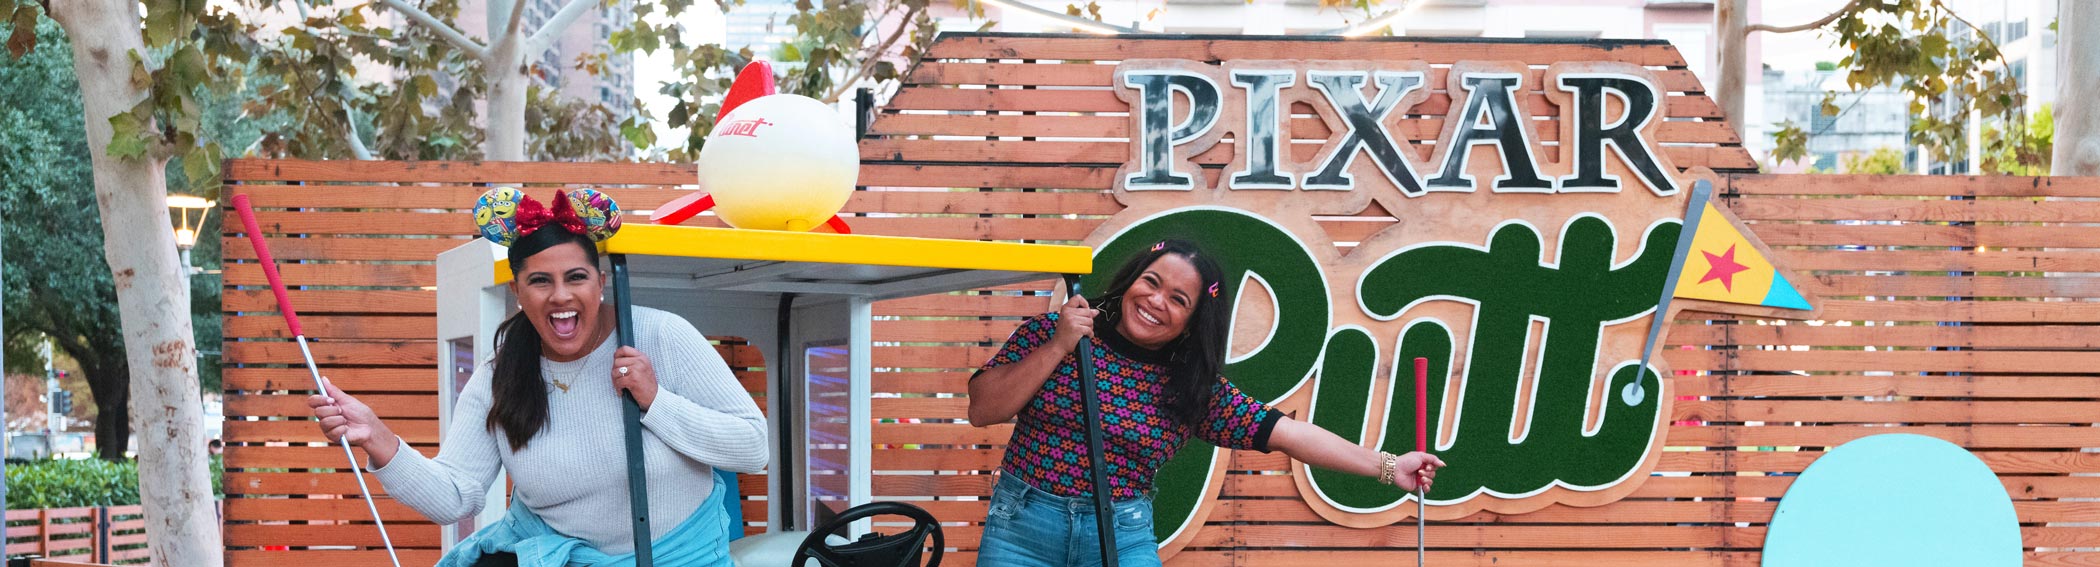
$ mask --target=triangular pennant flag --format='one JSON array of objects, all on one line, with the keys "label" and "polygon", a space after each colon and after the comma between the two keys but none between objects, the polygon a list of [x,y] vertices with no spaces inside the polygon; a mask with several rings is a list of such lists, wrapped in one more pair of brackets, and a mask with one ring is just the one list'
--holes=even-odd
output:
[{"label": "triangular pennant flag", "polygon": [[1748,233],[1722,213],[1710,202],[1693,204],[1702,209],[1696,216],[1697,228],[1690,234],[1691,243],[1676,279],[1674,297],[1797,310],[1812,310],[1811,306],[1750,239]]},{"label": "triangular pennant flag", "polygon": [[[1680,233],[1642,352],[1641,368],[1648,368],[1676,298],[1810,312],[1797,314],[1803,318],[1813,316],[1814,307],[1764,254],[1764,249],[1735,219],[1709,201],[1714,187],[1708,180],[1700,179],[1694,182],[1683,223],[1687,227]],[[1647,394],[1639,380],[1626,385],[1619,394],[1630,405],[1637,405]],[[1779,315],[1788,318],[1795,314]]]}]

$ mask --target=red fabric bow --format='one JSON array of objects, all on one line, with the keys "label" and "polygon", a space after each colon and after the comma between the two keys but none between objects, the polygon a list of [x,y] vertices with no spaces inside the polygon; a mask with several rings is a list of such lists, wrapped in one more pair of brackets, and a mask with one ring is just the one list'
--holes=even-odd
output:
[{"label": "red fabric bow", "polygon": [[565,192],[557,191],[555,204],[551,211],[539,202],[528,196],[522,196],[515,215],[520,239],[530,235],[540,228],[551,222],[574,234],[588,235],[588,226],[576,213],[572,201]]}]

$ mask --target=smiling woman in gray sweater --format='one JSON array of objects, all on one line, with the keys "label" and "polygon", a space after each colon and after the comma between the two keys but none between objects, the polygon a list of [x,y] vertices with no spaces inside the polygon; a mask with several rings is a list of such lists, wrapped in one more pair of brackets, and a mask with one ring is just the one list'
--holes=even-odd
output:
[{"label": "smiling woman in gray sweater", "polygon": [[482,529],[440,561],[439,565],[591,565],[632,563],[633,539],[628,514],[620,392],[631,391],[644,410],[643,444],[649,494],[655,562],[665,567],[726,564],[726,518],[712,467],[746,473],[761,471],[768,463],[766,421],[717,352],[688,321],[667,312],[637,307],[634,312],[637,347],[615,347],[613,310],[603,302],[604,277],[591,239],[549,221],[544,227],[516,239],[508,250],[520,311],[500,328],[496,356],[479,368],[462,391],[436,457],[427,457],[391,432],[368,407],[331,384],[308,402],[330,439],[345,438],[367,451],[372,471],[392,496],[438,523],[453,523],[478,513],[499,468],[509,471],[514,488],[512,509],[504,521]]}]

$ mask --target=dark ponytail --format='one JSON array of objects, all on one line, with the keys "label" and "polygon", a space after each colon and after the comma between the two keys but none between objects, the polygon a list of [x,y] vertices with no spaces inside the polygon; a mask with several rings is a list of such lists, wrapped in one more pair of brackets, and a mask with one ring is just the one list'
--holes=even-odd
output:
[{"label": "dark ponytail", "polygon": [[[1184,336],[1161,348],[1173,361],[1166,387],[1168,415],[1185,424],[1194,425],[1203,421],[1214,400],[1215,389],[1225,365],[1229,327],[1230,290],[1223,289],[1223,269],[1192,242],[1176,239],[1160,241],[1148,252],[1136,255],[1119,268],[1111,280],[1106,292],[1089,300],[1090,304],[1103,311],[1100,321],[1113,322],[1121,317],[1123,295],[1154,262],[1169,254],[1181,256],[1196,268],[1201,280]],[[1215,285],[1220,292],[1214,297],[1208,291]]]},{"label": "dark ponytail", "polygon": [[[492,404],[485,425],[491,431],[502,430],[513,451],[522,450],[535,435],[546,428],[549,420],[548,393],[541,374],[542,344],[540,334],[523,311],[507,319],[498,329],[496,349],[491,376]],[[547,249],[566,244],[574,244],[582,248],[589,263],[595,267],[598,261],[597,247],[587,238],[550,225],[517,240],[506,252],[514,280],[524,266],[525,260]]]}]

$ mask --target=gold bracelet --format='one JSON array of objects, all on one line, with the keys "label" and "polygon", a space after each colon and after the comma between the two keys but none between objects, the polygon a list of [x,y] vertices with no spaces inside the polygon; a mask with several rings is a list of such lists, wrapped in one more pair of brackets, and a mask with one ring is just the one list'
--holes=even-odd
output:
[{"label": "gold bracelet", "polygon": [[1397,468],[1399,457],[1389,452],[1381,451],[1380,482],[1385,484],[1397,486],[1396,478],[1397,476]]}]

